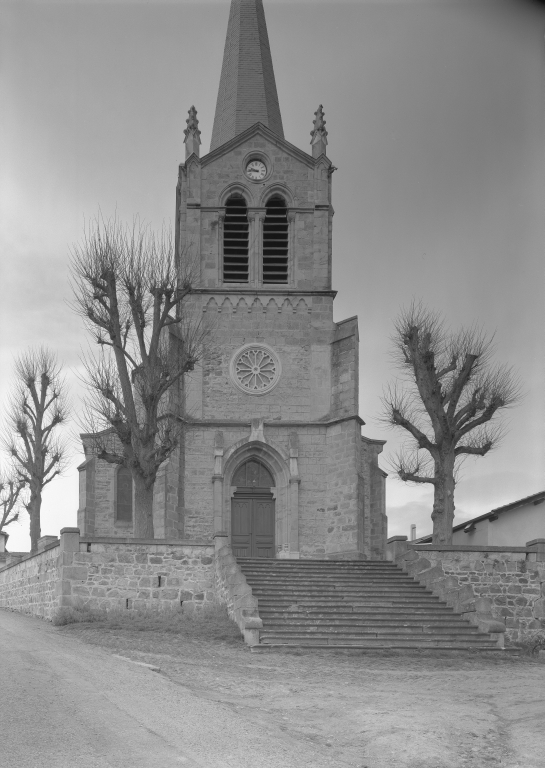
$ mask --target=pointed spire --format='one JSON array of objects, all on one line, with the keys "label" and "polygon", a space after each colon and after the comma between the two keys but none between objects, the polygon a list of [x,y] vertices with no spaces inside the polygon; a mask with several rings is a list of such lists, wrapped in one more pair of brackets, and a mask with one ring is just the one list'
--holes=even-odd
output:
[{"label": "pointed spire", "polygon": [[284,137],[262,0],[232,0],[212,136],[211,150],[215,149],[256,123],[261,122],[280,137]]},{"label": "pointed spire", "polygon": [[325,127],[326,123],[324,117],[323,106],[319,105],[318,110],[314,113],[315,117],[313,124],[313,129],[311,133],[312,156],[317,159],[321,154],[326,154],[327,138],[328,133]]},{"label": "pointed spire", "polygon": [[186,149],[186,161],[192,153],[199,157],[199,148],[201,143],[200,136],[201,132],[198,128],[199,122],[197,118],[197,110],[193,105],[188,112],[189,116],[186,122],[188,127],[184,130]]}]

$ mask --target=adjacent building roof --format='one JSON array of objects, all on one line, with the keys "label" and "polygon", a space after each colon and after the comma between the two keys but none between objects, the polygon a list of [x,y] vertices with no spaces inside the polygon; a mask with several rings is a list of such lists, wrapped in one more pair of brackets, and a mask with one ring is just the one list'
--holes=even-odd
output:
[{"label": "adjacent building roof", "polygon": [[[531,504],[536,505],[545,500],[545,490],[532,495],[491,510],[484,514],[469,520],[467,520],[460,524],[453,527],[453,532],[472,528],[477,523],[487,519],[492,521],[497,519],[500,515],[526,505]],[[432,536],[428,535],[417,540],[418,543],[427,543],[432,540]]]},{"label": "adjacent building roof", "polygon": [[282,123],[262,0],[232,0],[231,5],[210,150],[214,150],[259,121],[280,137],[284,138]]}]

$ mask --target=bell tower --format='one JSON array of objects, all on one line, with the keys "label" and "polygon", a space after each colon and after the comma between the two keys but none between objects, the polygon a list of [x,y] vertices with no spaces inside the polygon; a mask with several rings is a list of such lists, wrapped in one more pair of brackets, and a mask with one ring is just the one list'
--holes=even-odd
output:
[{"label": "bell tower", "polygon": [[[176,204],[176,249],[181,268],[190,262],[199,265],[189,305],[191,314],[212,328],[200,365],[185,379],[180,408],[187,427],[180,472],[180,535],[189,540],[215,535],[227,537],[238,556],[297,557],[380,557],[385,544],[384,477],[376,462],[383,443],[361,437],[362,420],[358,414],[358,331],[356,318],[334,323],[331,277],[332,229],[331,181],[334,168],[327,155],[327,130],[322,105],[315,111],[308,153],[285,140],[262,0],[232,0],[210,150],[201,158],[197,111],[190,108],[185,133],[186,161],[180,166]],[[250,471],[270,484],[264,488],[240,484]],[[258,549],[260,525],[267,544]]]}]

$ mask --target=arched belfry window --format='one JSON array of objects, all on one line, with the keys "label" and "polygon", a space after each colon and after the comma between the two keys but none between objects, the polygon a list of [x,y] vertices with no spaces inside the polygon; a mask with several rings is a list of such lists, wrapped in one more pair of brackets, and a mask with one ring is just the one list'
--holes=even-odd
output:
[{"label": "arched belfry window", "polygon": [[236,471],[233,478],[232,485],[242,488],[268,488],[276,486],[274,480],[268,469],[260,462],[254,459],[250,459],[240,466]]},{"label": "arched belfry window", "polygon": [[246,201],[240,193],[235,193],[227,199],[224,223],[223,248],[223,281],[229,283],[247,283],[249,279],[249,232],[248,215]]},{"label": "arched belfry window", "polygon": [[263,283],[267,284],[276,283],[288,283],[288,228],[287,207],[283,198],[278,194],[269,199],[266,205],[266,213],[264,221],[263,238]]},{"label": "arched belfry window", "polygon": [[121,466],[118,470],[116,480],[116,520],[123,522],[132,522],[133,514],[133,482],[131,473],[129,469]]}]

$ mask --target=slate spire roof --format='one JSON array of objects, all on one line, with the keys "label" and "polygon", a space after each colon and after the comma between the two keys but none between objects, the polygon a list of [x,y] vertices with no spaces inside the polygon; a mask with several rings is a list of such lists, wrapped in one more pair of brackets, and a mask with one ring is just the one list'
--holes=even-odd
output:
[{"label": "slate spire roof", "polygon": [[214,150],[258,122],[262,123],[278,136],[284,138],[282,123],[262,0],[232,0],[231,5],[210,150]]}]

